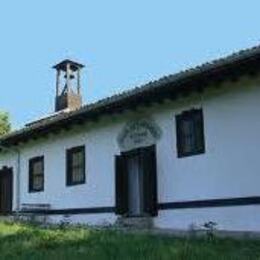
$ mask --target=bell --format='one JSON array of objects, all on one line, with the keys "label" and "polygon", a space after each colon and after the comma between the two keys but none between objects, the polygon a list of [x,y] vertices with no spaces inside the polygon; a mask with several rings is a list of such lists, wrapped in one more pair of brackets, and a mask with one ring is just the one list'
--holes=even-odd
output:
[{"label": "bell", "polygon": [[[76,77],[72,74],[71,73],[69,78],[71,79],[74,79]],[[67,74],[65,74],[64,76],[65,80],[67,78]]]}]

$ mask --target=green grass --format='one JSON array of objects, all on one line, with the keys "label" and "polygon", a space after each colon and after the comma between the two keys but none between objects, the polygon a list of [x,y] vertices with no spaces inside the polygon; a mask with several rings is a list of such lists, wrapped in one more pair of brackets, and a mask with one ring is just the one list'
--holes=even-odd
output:
[{"label": "green grass", "polygon": [[119,232],[108,230],[99,231],[80,227],[62,229],[56,228],[43,229],[36,226],[0,222],[0,259],[63,259],[135,259],[186,259],[190,260],[197,259],[203,259],[208,260],[213,259],[233,259],[237,260],[242,259],[260,259],[260,241],[246,240],[220,239],[216,239],[210,242],[204,238],[198,239],[184,239],[143,234],[123,234]]}]

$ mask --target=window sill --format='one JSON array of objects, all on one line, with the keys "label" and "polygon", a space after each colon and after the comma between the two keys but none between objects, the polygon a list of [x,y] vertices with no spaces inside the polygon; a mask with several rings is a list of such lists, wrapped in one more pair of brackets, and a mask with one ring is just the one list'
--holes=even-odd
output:
[{"label": "window sill", "polygon": [[30,195],[32,192],[32,194],[35,193],[41,193],[45,191],[43,190],[29,190]]},{"label": "window sill", "polygon": [[71,187],[81,185],[86,184],[85,180],[84,182],[80,182],[68,183],[66,185],[67,187]]},{"label": "window sill", "polygon": [[203,149],[203,151],[191,152],[193,153],[179,154],[178,153],[177,158],[184,158],[194,156],[205,154],[206,153]]}]

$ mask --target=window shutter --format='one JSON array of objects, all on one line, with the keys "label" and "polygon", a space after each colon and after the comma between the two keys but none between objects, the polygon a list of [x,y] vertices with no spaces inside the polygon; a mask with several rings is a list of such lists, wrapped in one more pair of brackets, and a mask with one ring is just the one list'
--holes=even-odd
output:
[{"label": "window shutter", "polygon": [[127,214],[128,210],[128,181],[127,166],[127,162],[125,157],[121,155],[122,156],[116,156],[115,161],[115,165],[116,171],[115,175],[116,181],[116,189],[115,193],[116,199],[116,206],[115,210],[116,214],[121,215]]},{"label": "window shutter", "polygon": [[6,214],[11,213],[12,209],[12,201],[13,183],[12,170],[7,168],[4,168],[4,169],[0,171],[0,213],[2,214]]},{"label": "window shutter", "polygon": [[205,147],[204,134],[203,117],[202,110],[198,110],[195,119],[195,124],[196,134],[195,132],[196,146],[197,150],[201,152],[205,152]]},{"label": "window shutter", "polygon": [[71,156],[72,157],[70,152],[68,149],[66,152],[66,184],[67,186],[71,184],[72,178],[72,166],[71,168],[72,164],[72,160]]},{"label": "window shutter", "polygon": [[144,175],[144,211],[149,214],[153,216],[156,216],[158,212],[157,209],[157,173],[156,154],[156,150],[155,145],[149,147],[141,149],[141,164],[143,165]]},{"label": "window shutter", "polygon": [[32,164],[32,160],[29,160],[29,183],[28,188],[29,186],[29,193],[32,189],[32,183],[33,179],[32,172],[33,174]]},{"label": "window shutter", "polygon": [[66,150],[66,185],[68,186],[80,184],[84,184],[86,179],[86,163],[85,146],[83,145],[84,146],[79,146],[71,148]]},{"label": "window shutter", "polygon": [[12,211],[12,196],[13,186],[12,188],[13,180],[12,171],[11,169],[7,169],[6,174],[5,184],[6,186],[6,194],[5,207],[6,213],[11,213]]},{"label": "window shutter", "polygon": [[193,110],[183,112],[182,114],[176,116],[177,147],[178,157],[182,157],[194,155],[206,152],[205,151],[204,129],[203,122],[203,114],[202,109],[191,109]]},{"label": "window shutter", "polygon": [[183,152],[183,140],[182,136],[181,121],[181,117],[182,116],[178,115],[176,117],[176,139],[177,149],[178,157],[181,157],[181,155]]}]

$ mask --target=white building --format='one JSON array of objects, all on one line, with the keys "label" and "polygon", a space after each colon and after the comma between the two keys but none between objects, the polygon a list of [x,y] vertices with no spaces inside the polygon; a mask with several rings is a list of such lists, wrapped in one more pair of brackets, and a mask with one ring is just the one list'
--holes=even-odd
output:
[{"label": "white building", "polygon": [[[81,106],[80,72],[82,65],[66,60],[56,66],[57,80],[56,114],[28,124],[22,129],[0,138],[0,213],[5,214],[21,212],[47,216],[48,220],[55,222],[66,219],[74,223],[82,223],[102,225],[107,223],[114,224],[117,220],[128,221],[136,218],[147,221],[155,227],[186,230],[193,226],[200,226],[209,221],[216,222],[220,230],[237,231],[260,231],[260,156],[258,150],[260,146],[260,47],[255,47],[199,67],[160,79],[143,86],[89,105]],[[60,78],[65,73],[65,88]]]}]

